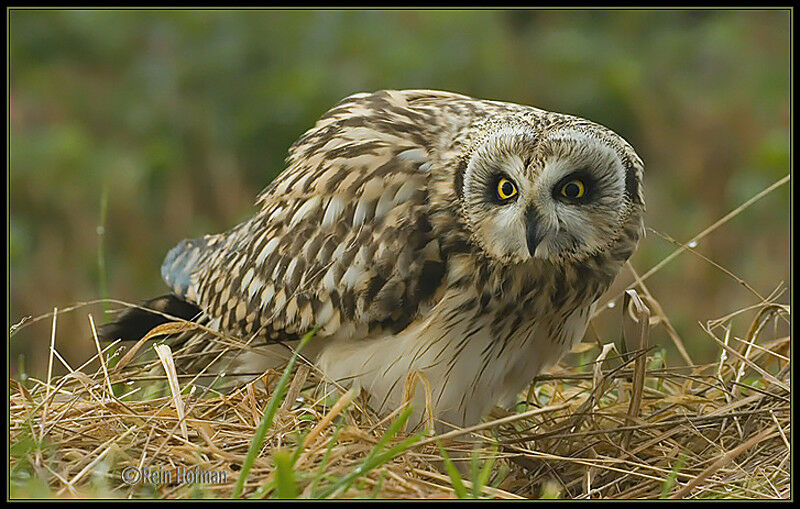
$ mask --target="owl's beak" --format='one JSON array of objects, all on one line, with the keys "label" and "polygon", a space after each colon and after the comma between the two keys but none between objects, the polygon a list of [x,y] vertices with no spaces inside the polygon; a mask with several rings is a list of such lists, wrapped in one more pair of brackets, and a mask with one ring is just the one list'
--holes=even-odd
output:
[{"label": "owl's beak", "polygon": [[534,256],[536,249],[541,240],[541,236],[539,232],[539,216],[536,208],[532,206],[528,208],[526,215],[526,237],[528,250],[532,258]]}]

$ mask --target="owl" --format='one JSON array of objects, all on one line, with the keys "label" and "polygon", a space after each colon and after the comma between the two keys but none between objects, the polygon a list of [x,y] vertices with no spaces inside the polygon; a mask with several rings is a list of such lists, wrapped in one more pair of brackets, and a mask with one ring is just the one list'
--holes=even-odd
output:
[{"label": "owl", "polygon": [[[160,272],[172,293],[147,302],[144,307],[197,322],[236,337],[262,337],[266,342],[291,341],[318,326],[306,353],[328,380],[365,390],[370,406],[381,415],[399,407],[405,383],[411,372],[421,372],[430,389],[429,398],[414,394],[415,408],[425,408],[426,398],[437,424],[474,425],[494,404],[509,405],[542,369],[554,363],[582,339],[595,304],[633,252],[643,231],[643,163],[629,144],[608,128],[577,117],[510,103],[477,99],[453,93],[426,89],[353,94],[339,102],[290,147],[286,169],[257,197],[258,213],[224,233],[184,240],[168,252]],[[166,318],[134,308],[100,331],[106,339],[136,339]]]}]

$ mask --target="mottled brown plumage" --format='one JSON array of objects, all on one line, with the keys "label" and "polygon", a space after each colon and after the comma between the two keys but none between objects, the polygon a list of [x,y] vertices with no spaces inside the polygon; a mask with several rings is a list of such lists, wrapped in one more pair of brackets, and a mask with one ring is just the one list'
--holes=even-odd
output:
[{"label": "mottled brown plumage", "polygon": [[455,424],[473,424],[495,401],[510,401],[542,368],[554,362],[583,336],[593,305],[634,250],[643,227],[642,163],[631,147],[612,131],[586,120],[515,104],[479,100],[447,92],[411,90],[355,94],[338,103],[290,148],[287,168],[258,196],[259,213],[229,231],[183,242],[168,253],[161,274],[177,296],[199,307],[208,326],[244,337],[294,338],[316,325],[321,327],[312,347],[318,366],[333,379],[359,384],[372,395],[371,404],[380,412],[398,405],[405,376],[414,369],[423,372],[432,384],[436,418]]}]

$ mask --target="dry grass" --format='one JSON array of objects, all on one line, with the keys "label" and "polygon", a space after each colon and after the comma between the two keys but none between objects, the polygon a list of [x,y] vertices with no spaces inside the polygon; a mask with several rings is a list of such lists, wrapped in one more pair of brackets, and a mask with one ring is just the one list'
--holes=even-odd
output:
[{"label": "dry grass", "polygon": [[[498,409],[483,423],[468,430],[456,430],[439,437],[404,432],[398,422],[401,412],[382,420],[368,411],[357,394],[342,393],[319,379],[319,373],[302,361],[281,381],[281,373],[271,370],[228,392],[217,392],[205,378],[178,376],[173,363],[182,355],[163,346],[153,355],[152,340],[142,342],[136,355],[119,358],[111,344],[90,363],[44,380],[12,381],[10,400],[11,497],[157,497],[162,498],[231,497],[264,414],[275,413],[262,429],[264,441],[241,488],[241,497],[323,497],[444,498],[470,496],[501,498],[790,498],[790,337],[762,339],[771,321],[790,320],[790,307],[769,300],[703,325],[704,334],[721,347],[718,363],[670,368],[647,345],[649,327],[662,323],[653,301],[629,291],[624,319],[628,354],[610,344],[580,344],[577,350],[590,362],[573,368],[561,365],[538,378],[512,414]],[[147,468],[160,475],[173,474],[173,482],[126,484],[120,478],[125,467]],[[225,477],[191,485],[177,482],[178,468],[223,472]],[[443,473],[440,443],[451,453],[462,448],[464,481],[456,472]],[[56,335],[58,310],[54,310],[49,374],[55,362],[65,365],[57,351]],[[732,319],[745,313],[756,314],[748,330],[733,330]],[[229,339],[219,351],[242,348]],[[174,332],[184,326],[178,324],[161,329]]]},{"label": "dry grass", "polygon": [[[11,334],[37,320],[52,319],[47,379],[10,380],[10,494],[12,498],[74,497],[165,498],[215,497],[394,498],[739,498],[790,499],[790,456],[790,336],[780,337],[778,323],[791,321],[790,306],[779,303],[782,287],[765,298],[739,277],[694,250],[695,243],[789,180],[788,175],[729,213],[684,245],[654,230],[650,231],[676,245],[676,251],[640,276],[629,266],[633,279],[622,304],[623,340],[579,344],[576,350],[586,362],[568,366],[562,364],[537,378],[511,413],[497,408],[482,424],[437,435],[404,430],[409,408],[401,408],[381,419],[366,408],[361,395],[335,387],[295,352],[285,370],[252,373],[246,384],[225,375],[224,360],[260,346],[221,335],[186,322],[161,325],[133,346],[102,345],[93,337],[98,353],[83,365],[73,369],[57,351],[57,322],[59,315],[78,311],[90,302],[14,324]],[[703,324],[693,341],[712,341],[720,348],[716,363],[694,364],[683,346],[684,342],[646,286],[645,280],[684,250],[698,256],[738,282],[756,298],[757,304]],[[650,328],[663,326],[687,365],[667,367],[662,353],[648,345]],[[122,476],[132,468],[149,471],[159,481],[124,484]],[[197,469],[207,474],[201,483],[178,482],[180,473]],[[425,390],[425,376],[411,376],[406,390]],[[604,304],[617,296],[613,288],[601,301],[597,313],[612,309]],[[164,336],[193,339],[183,342],[161,341]],[[53,376],[56,361],[67,374]]]}]

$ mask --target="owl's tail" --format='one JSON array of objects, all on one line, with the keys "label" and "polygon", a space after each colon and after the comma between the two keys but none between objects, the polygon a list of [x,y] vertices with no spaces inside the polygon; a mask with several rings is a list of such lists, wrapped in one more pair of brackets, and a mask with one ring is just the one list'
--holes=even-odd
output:
[{"label": "owl's tail", "polygon": [[201,316],[201,308],[173,294],[167,294],[141,303],[139,307],[129,308],[122,312],[116,321],[102,325],[97,331],[99,340],[112,341],[117,339],[128,340],[139,340],[153,328],[164,323],[179,319],[194,321]]}]

